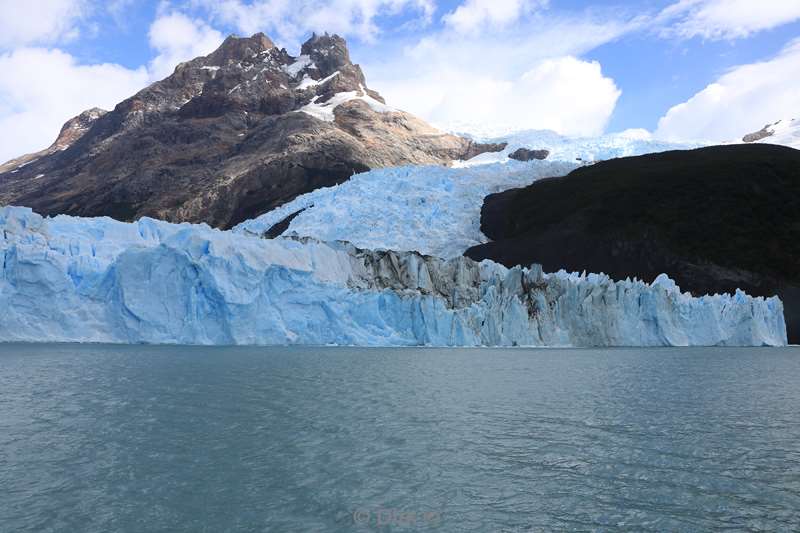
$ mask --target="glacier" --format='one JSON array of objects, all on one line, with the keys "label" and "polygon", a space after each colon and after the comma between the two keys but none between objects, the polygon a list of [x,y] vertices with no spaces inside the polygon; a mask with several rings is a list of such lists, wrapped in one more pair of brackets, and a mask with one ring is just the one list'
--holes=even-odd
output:
[{"label": "glacier", "polygon": [[0,341],[219,344],[333,344],[375,346],[563,346],[786,345],[782,302],[777,298],[754,298],[743,294],[691,297],[663,275],[650,284],[637,280],[614,281],[600,274],[543,273],[540,267],[508,269],[491,261],[475,262],[465,257],[439,258],[408,251],[365,250],[346,242],[326,242],[306,237],[259,238],[242,231],[218,231],[205,225],[175,224],[145,218],[130,224],[106,218],[43,217],[26,208],[4,207],[0,209],[2,267],[0,279]]},{"label": "glacier", "polygon": [[458,169],[433,166],[413,166],[379,169],[356,175],[340,185],[315,190],[254,219],[243,222],[234,228],[234,232],[261,235],[275,224],[300,211],[291,221],[286,234],[314,238],[325,241],[344,240],[362,248],[413,251],[446,258],[459,256],[469,247],[486,242],[486,237],[480,232],[480,213],[484,197],[489,194],[527,185],[539,178],[566,174],[578,167],[576,163],[559,161],[538,161],[532,164],[513,161],[503,165],[492,164]]},{"label": "glacier", "polygon": [[[327,241],[344,240],[363,248],[413,251],[448,258],[461,256],[468,248],[489,241],[480,230],[480,212],[485,196],[513,188],[524,187],[541,178],[563,176],[585,164],[600,160],[669,150],[694,148],[700,145],[671,143],[638,138],[630,135],[611,134],[596,138],[570,138],[548,131],[529,131],[498,138],[480,139],[492,143],[507,142],[508,146],[501,152],[483,154],[452,167],[418,166],[380,169],[358,174],[340,185],[314,190],[254,219],[239,224],[233,231],[260,235],[293,214],[285,234]],[[508,159],[508,154],[520,147],[545,148],[551,152],[546,161],[522,162]]]}]

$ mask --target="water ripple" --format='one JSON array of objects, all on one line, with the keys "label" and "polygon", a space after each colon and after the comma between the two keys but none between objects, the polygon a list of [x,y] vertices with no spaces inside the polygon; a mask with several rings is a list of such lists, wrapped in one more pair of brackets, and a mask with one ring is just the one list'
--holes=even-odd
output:
[{"label": "water ripple", "polygon": [[405,531],[409,530],[472,531],[626,530],[634,531],[797,530],[800,525],[800,358],[799,349],[558,350],[484,350],[146,347],[139,346],[1,345],[0,354],[0,530],[68,532],[145,531]]}]

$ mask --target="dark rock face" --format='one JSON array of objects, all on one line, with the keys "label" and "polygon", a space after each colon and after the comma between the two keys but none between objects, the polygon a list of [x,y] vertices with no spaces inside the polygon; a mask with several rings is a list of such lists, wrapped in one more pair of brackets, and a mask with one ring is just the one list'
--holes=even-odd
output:
[{"label": "dark rock face", "polygon": [[302,45],[301,50],[301,56],[308,56],[316,67],[322,77],[326,77],[338,71],[345,70],[349,71],[357,77],[357,81],[365,85],[366,83],[363,75],[359,69],[355,69],[351,62],[348,49],[345,40],[336,35],[330,36],[329,35],[319,36],[315,34],[311,39]]},{"label": "dark rock face", "polygon": [[351,62],[345,41],[337,36],[315,36],[303,45],[301,57],[292,57],[261,33],[248,38],[229,37],[214,53],[179,64],[171,76],[148,87],[118,105],[111,111],[91,110],[68,122],[54,146],[0,166],[0,204],[26,205],[43,214],[106,215],[125,220],[147,216],[174,221],[205,222],[225,229],[317,188],[344,182],[353,174],[377,167],[410,164],[445,164],[492,149],[434,129],[410,114],[387,107],[378,93],[367,88],[362,69]]},{"label": "dark rock face", "polygon": [[524,148],[520,148],[509,155],[509,158],[525,162],[533,160],[544,160],[549,156],[550,152],[546,149],[538,150],[532,150]]},{"label": "dark rock face", "polygon": [[468,249],[466,255],[477,260],[489,258],[509,266],[542,263],[546,271],[561,270],[603,272],[618,280],[633,276],[650,282],[663,271],[693,295],[732,292],[738,287],[752,295],[771,296],[777,294],[783,299],[790,343],[800,342],[800,151],[780,146],[756,144],[721,146],[610,160],[575,170],[567,177],[542,180],[526,188],[512,190],[487,197],[482,210],[481,229],[493,242]]},{"label": "dark rock face", "polygon": [[507,147],[507,143],[490,143],[484,144],[471,142],[467,148],[466,152],[461,159],[467,160],[483,153],[489,152],[493,153],[502,151]]},{"label": "dark rock face", "polygon": [[274,239],[280,236],[287,231],[293,219],[307,209],[304,208],[292,213],[273,225],[262,234],[261,237],[267,239]]}]

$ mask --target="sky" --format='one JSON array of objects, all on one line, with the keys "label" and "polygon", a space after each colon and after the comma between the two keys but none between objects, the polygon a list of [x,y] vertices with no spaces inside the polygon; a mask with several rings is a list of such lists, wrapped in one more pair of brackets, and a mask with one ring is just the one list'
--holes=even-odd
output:
[{"label": "sky", "polygon": [[370,87],[381,92],[389,104],[416,114],[442,128],[488,135],[523,129],[551,129],[563,134],[589,136],[628,130],[630,134],[674,140],[731,140],[780,119],[800,117],[800,0],[104,0],[0,0],[0,162],[50,145],[64,121],[93,106],[108,109],[145,86],[169,75],[177,63],[212,52],[228,34],[247,35],[262,31],[295,56],[312,31],[338,33],[347,39],[353,60],[362,65]]}]

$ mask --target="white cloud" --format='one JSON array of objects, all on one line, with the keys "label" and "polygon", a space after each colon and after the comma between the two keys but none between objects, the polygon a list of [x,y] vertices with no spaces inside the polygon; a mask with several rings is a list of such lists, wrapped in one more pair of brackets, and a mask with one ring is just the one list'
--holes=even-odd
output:
[{"label": "white cloud", "polygon": [[121,100],[134,93],[148,82],[148,74],[144,68],[132,70],[113,64],[81,65],[70,55],[62,51],[37,48],[23,48],[0,56],[0,110],[0,129],[4,138],[0,146],[0,161],[5,161],[23,154],[42,149],[52,143],[64,122],[84,110],[95,106],[110,109]]},{"label": "white cloud", "polygon": [[688,38],[697,36],[707,39],[733,39],[745,37],[757,32],[773,28],[800,19],[800,0],[680,0],[663,11],[659,17],[662,22],[670,24],[663,30],[664,35]]},{"label": "white cloud", "polygon": [[254,0],[250,2],[239,0],[194,0],[194,5],[203,7],[217,20],[235,27],[242,33],[248,35],[261,31],[266,32],[277,41],[294,42],[310,31],[338,33],[343,36],[355,36],[367,41],[373,40],[380,31],[375,21],[376,17],[396,15],[406,11],[416,12],[424,20],[430,20],[435,10],[435,0]]},{"label": "white cloud", "polygon": [[377,57],[362,60],[370,86],[382,93],[390,104],[411,112],[439,125],[477,133],[493,131],[546,128],[572,134],[593,134],[602,132],[620,94],[613,81],[603,75],[599,64],[578,59],[583,53],[637,28],[642,23],[637,19],[628,20],[598,19],[588,15],[565,16],[549,13],[530,13],[520,22],[511,23],[507,28],[472,35],[448,29],[428,36],[401,53],[386,51]]},{"label": "white cloud", "polygon": [[544,61],[523,75],[516,87],[518,104],[510,109],[502,109],[507,115],[506,123],[516,119],[519,126],[534,124],[538,127],[550,129],[567,134],[597,135],[602,133],[614,109],[621,92],[612,79],[603,76],[600,64],[595,61],[589,62],[570,57],[564,57]]},{"label": "white cloud", "polygon": [[465,33],[477,30],[484,26],[501,27],[516,21],[526,12],[530,12],[534,9],[548,4],[548,0],[467,0],[453,11],[442,17],[445,24],[456,31]]},{"label": "white cloud", "polygon": [[638,140],[653,140],[653,134],[649,130],[642,128],[630,128],[616,134],[619,136],[624,137],[629,139]]},{"label": "white cloud", "polygon": [[221,33],[200,20],[192,19],[181,13],[173,12],[158,17],[151,26],[149,32],[149,39],[151,47],[155,49],[158,54],[151,62],[149,66],[151,78],[156,79],[161,79],[171,74],[178,63],[203,55],[207,55],[216,49],[223,41],[223,37]]},{"label": "white cloud", "polygon": [[771,60],[735,67],[686,101],[671,108],[660,120],[656,133],[657,137],[679,139],[706,139],[714,141],[733,140],[782,118],[794,118],[800,114],[800,38],[789,44],[780,54]]},{"label": "white cloud", "polygon": [[[453,129],[477,133],[494,134],[525,129],[550,129],[564,134],[595,135],[602,133],[614,109],[620,93],[613,80],[603,76],[599,63],[585,61],[569,56],[542,60],[518,78],[504,80],[484,75],[455,70],[446,71],[437,77],[414,81],[411,87],[401,88],[390,102],[402,108],[415,111],[433,123]],[[428,102],[426,107],[420,107],[419,101]]]},{"label": "white cloud", "polygon": [[37,43],[47,44],[75,38],[78,34],[78,22],[85,15],[86,7],[84,0],[0,0],[0,48],[9,49]]},{"label": "white cloud", "polygon": [[[639,20],[600,20],[589,16],[571,17],[545,16],[530,8],[545,5],[544,0],[530,0],[491,15],[493,31],[478,36],[457,31],[453,24],[469,27],[471,23],[452,23],[400,52],[376,55],[365,67],[371,86],[385,93],[390,103],[444,125],[465,122],[500,125],[513,129],[550,128],[567,133],[600,134],[613,110],[620,93],[613,80],[604,76],[598,63],[577,59],[582,53],[640,26]],[[7,133],[0,147],[0,161],[49,146],[65,120],[94,105],[108,109],[151,82],[170,74],[177,63],[212,51],[222,40],[222,34],[203,20],[172,10],[169,3],[162,4],[147,36],[156,57],[145,66],[134,69],[112,64],[84,65],[64,51],[24,47],[0,56],[0,129]],[[214,20],[236,25],[244,35],[264,31],[279,38],[298,38],[310,30],[325,30],[367,38],[377,35],[376,18],[410,12],[428,21],[436,9],[433,0],[262,0],[246,3],[240,0],[192,0],[196,9],[214,14]],[[481,9],[482,2],[469,0],[461,7]],[[378,46],[361,47],[368,54],[386,46],[382,41]],[[521,13],[524,25],[513,18]],[[456,16],[457,8],[445,17]]]},{"label": "white cloud", "polygon": [[71,55],[58,49],[22,48],[0,55],[0,131],[5,133],[0,148],[0,162],[47,147],[54,141],[63,123],[70,118],[91,107],[99,107],[109,110],[147,85],[170,74],[178,63],[212,51],[222,42],[222,35],[204,23],[176,13],[166,13],[159,16],[152,25],[149,34],[150,44],[157,55],[148,65],[133,69],[114,64],[82,64]]}]

